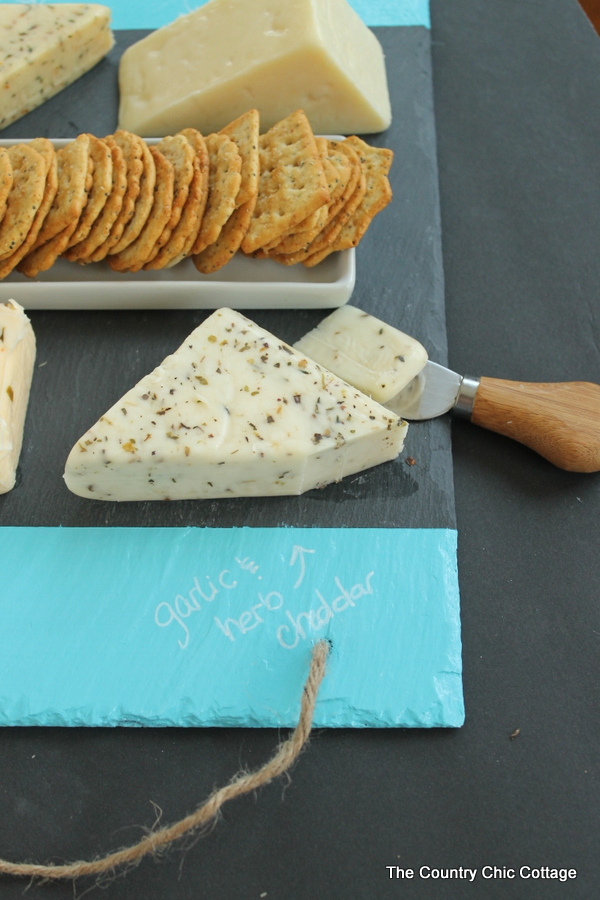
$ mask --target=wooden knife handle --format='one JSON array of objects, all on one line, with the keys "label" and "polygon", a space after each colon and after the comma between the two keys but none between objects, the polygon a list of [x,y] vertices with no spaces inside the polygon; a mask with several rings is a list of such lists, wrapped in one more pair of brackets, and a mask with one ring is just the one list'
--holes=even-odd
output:
[{"label": "wooden knife handle", "polygon": [[483,377],[475,395],[471,419],[473,423],[523,443],[563,470],[579,472],[594,472],[600,470],[600,385],[586,382],[544,383],[523,383]]}]

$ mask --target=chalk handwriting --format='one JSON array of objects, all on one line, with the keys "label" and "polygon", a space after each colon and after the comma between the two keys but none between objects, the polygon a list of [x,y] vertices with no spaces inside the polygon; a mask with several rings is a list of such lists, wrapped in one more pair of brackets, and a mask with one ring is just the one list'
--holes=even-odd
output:
[{"label": "chalk handwriting", "polygon": [[316,610],[312,609],[294,616],[288,609],[285,613],[289,623],[280,625],[277,631],[277,638],[280,645],[286,649],[293,649],[298,645],[299,641],[307,638],[309,632],[317,632],[330,622],[334,615],[356,605],[356,601],[365,595],[374,593],[370,582],[375,572],[371,571],[366,577],[364,584],[360,583],[355,584],[350,590],[346,590],[337,575],[334,580],[341,593],[328,603],[319,590],[315,591],[321,604]]},{"label": "chalk handwriting", "polygon": [[248,557],[246,557],[242,560],[236,557],[235,561],[243,570],[247,570],[252,574],[256,574],[260,566]]},{"label": "chalk handwriting", "polygon": [[[160,627],[167,627],[176,621],[184,631],[185,637],[184,643],[178,638],[179,645],[183,650],[189,645],[189,629],[183,620],[188,618],[192,613],[200,611],[202,607],[200,598],[207,603],[212,603],[219,592],[218,588],[214,585],[209,576],[205,576],[210,590],[210,594],[204,592],[196,575],[194,581],[194,587],[189,591],[187,597],[179,594],[175,597],[172,605],[165,601],[159,603],[155,610],[154,621]],[[237,581],[229,581],[225,579],[232,574],[227,568],[220,572],[217,580],[222,588],[228,590],[236,589]]]},{"label": "chalk handwriting", "polygon": [[260,602],[252,606],[250,610],[243,611],[238,620],[231,618],[227,618],[224,623],[215,615],[214,620],[220,630],[232,641],[236,640],[234,634],[231,630],[231,626],[235,626],[242,635],[264,622],[256,610],[263,610],[273,611],[281,608],[284,602],[284,598],[279,592],[271,591],[264,598],[259,592],[258,595]]},{"label": "chalk handwriting", "polygon": [[294,585],[294,589],[297,589],[301,584],[304,578],[306,569],[306,564],[304,558],[304,553],[312,554],[316,552],[314,549],[307,549],[298,545],[294,545],[289,565],[293,566],[298,558],[300,562],[300,573],[298,579]]},{"label": "chalk handwriting", "polygon": [[[270,615],[276,614],[276,640],[282,648],[292,650],[302,641],[325,628],[335,616],[356,605],[363,597],[373,594],[372,580],[374,572],[370,572],[360,581],[347,588],[337,574],[333,578],[334,587],[328,597],[325,587],[313,591],[312,601],[307,598],[305,610],[295,614],[287,606],[284,594],[278,590],[255,593],[255,602],[246,600],[247,607],[240,612],[239,607],[234,616],[215,615],[219,602],[215,603],[214,612],[208,612],[221,593],[236,591],[238,582],[229,569],[223,568],[213,582],[209,575],[193,577],[193,584],[187,594],[177,594],[171,602],[163,601],[156,606],[154,617],[155,624],[164,629],[175,623],[178,646],[184,651],[190,643],[190,632],[188,621],[194,613],[209,613],[217,628],[230,642],[234,642],[265,623]],[[302,585],[307,571],[305,554],[316,554],[316,550],[294,544],[289,561],[289,567],[299,564],[299,574],[293,586],[294,592]],[[235,558],[234,562],[245,572],[262,579],[262,575],[257,575],[260,565],[249,557]],[[231,608],[225,600],[227,611]]]}]

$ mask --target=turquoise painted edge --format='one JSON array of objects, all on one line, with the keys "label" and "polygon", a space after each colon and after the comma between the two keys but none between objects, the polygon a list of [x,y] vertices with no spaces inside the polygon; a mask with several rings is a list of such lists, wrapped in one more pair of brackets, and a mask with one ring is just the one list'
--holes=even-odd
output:
[{"label": "turquoise painted edge", "polygon": [[323,637],[333,645],[314,718],[318,727],[458,727],[464,722],[456,531],[452,529],[195,528],[46,528],[4,527],[3,532],[3,588],[0,599],[0,725],[119,726],[293,726],[298,719],[300,697],[314,643]]},{"label": "turquoise painted edge", "polygon": [[[180,15],[186,14],[203,5],[203,2],[188,2],[188,0],[114,0],[103,4],[112,9],[112,26],[115,30],[142,29],[155,29],[167,24]],[[419,26],[430,27],[429,0],[349,0],[350,4],[368,26]]]}]

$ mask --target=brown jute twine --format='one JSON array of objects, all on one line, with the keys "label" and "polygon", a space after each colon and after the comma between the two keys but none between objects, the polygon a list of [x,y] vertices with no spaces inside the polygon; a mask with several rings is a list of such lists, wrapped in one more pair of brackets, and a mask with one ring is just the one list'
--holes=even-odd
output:
[{"label": "brown jute twine", "polygon": [[121,867],[134,865],[148,854],[152,854],[176,841],[186,834],[210,824],[226,802],[256,790],[286,772],[298,757],[309,737],[318,691],[325,673],[329,644],[323,640],[316,644],[313,649],[309,673],[303,689],[299,722],[290,737],[281,744],[270,761],[254,772],[236,774],[226,786],[214,791],[205,802],[190,815],[171,825],[152,832],[134,845],[92,861],[80,861],[63,865],[42,865],[27,863],[15,863],[0,859],[0,874],[45,879],[75,879],[85,876],[102,875],[116,870]]}]

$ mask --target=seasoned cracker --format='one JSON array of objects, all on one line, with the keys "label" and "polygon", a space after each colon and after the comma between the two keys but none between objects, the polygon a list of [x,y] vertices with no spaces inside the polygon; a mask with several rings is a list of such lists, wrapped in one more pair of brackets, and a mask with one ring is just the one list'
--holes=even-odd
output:
[{"label": "seasoned cracker", "polygon": [[350,246],[337,245],[343,230],[353,218],[366,196],[367,192],[367,177],[362,171],[359,182],[353,194],[346,204],[331,223],[324,229],[323,236],[324,242],[319,250],[315,249],[317,242],[311,245],[305,253],[306,258],[302,262],[308,267],[313,267],[337,249],[346,249]]},{"label": "seasoned cracker", "polygon": [[89,234],[84,240],[68,249],[64,255],[68,260],[83,263],[103,260],[109,248],[107,244],[112,229],[120,213],[127,188],[127,173],[124,155],[120,147],[108,137],[105,141],[110,150],[112,167],[111,184],[109,195],[99,216],[92,224]]},{"label": "seasoned cracker", "polygon": [[[356,189],[361,173],[359,158],[352,149],[347,148],[341,152],[327,140],[327,158],[323,161],[331,198],[331,203],[317,211],[325,216],[311,232],[299,232],[283,239],[278,246],[272,248],[269,255],[276,261],[289,266],[303,261],[333,241],[341,229],[344,222],[336,219]],[[362,198],[362,194],[354,196],[355,207]]]},{"label": "seasoned cracker", "polygon": [[236,206],[236,199],[241,181],[241,158],[236,145],[227,135],[211,134],[206,139],[210,165],[209,174],[209,187],[207,203],[197,239],[192,249],[192,255],[198,254],[217,239],[222,227],[229,218]]},{"label": "seasoned cracker", "polygon": [[220,269],[231,260],[240,247],[251,221],[256,201],[256,196],[234,211],[223,227],[216,242],[209,246],[200,254],[192,257],[197,270],[204,274],[210,274]]},{"label": "seasoned cracker", "polygon": [[340,212],[306,248],[285,256],[272,256],[276,261],[287,265],[291,265],[302,262],[310,267],[319,262],[332,252],[330,248],[343,226],[354,213],[362,201],[366,193],[366,175],[361,174],[358,184],[350,198]]},{"label": "seasoned cracker", "polygon": [[209,165],[208,152],[202,135],[194,129],[186,129],[183,134],[193,151],[193,166],[194,172],[188,195],[179,222],[173,231],[168,241],[151,261],[144,264],[144,269],[153,270],[168,268],[176,264],[186,257],[194,244],[200,227],[208,193],[208,177]]},{"label": "seasoned cracker", "polygon": [[244,205],[257,196],[259,181],[259,113],[257,109],[252,109],[220,130],[220,134],[230,137],[235,143],[241,158],[241,181],[238,193],[235,199],[236,207]]},{"label": "seasoned cracker", "polygon": [[109,137],[122,149],[127,168],[127,189],[123,199],[122,207],[104,247],[100,246],[94,255],[93,261],[97,261],[96,257],[101,253],[107,254],[117,254],[136,238],[140,232],[151,205],[154,187],[155,175],[152,158],[144,141],[139,137],[123,130],[119,130]]},{"label": "seasoned cracker", "polygon": [[298,231],[286,236],[274,247],[269,252],[269,256],[292,254],[304,249],[313,241],[326,225],[328,214],[329,205],[324,205],[316,213],[309,217],[310,223],[313,226],[309,229],[299,229]]},{"label": "seasoned cracker", "polygon": [[330,197],[316,142],[307,118],[302,110],[298,110],[271,128],[259,141],[260,173],[258,197],[252,221],[241,247],[245,253],[251,253],[289,232],[318,208],[329,202]]},{"label": "seasoned cracker", "polygon": [[[347,205],[352,197],[356,198],[356,191],[363,173],[359,157],[352,148],[346,142],[328,141],[332,154],[331,158],[334,163],[338,159],[338,166],[346,164],[344,177],[340,179],[340,184],[343,188],[337,197],[333,198],[329,208],[328,219],[325,227],[317,240],[321,240],[324,245],[331,242],[336,236],[343,224],[337,217]],[[329,229],[330,224],[334,227]]]},{"label": "seasoned cracker", "polygon": [[6,210],[6,202],[12,186],[13,180],[12,165],[6,148],[0,148],[0,221],[3,217]]},{"label": "seasoned cracker", "polygon": [[112,158],[110,148],[104,141],[89,134],[90,148],[90,158],[93,165],[91,187],[87,192],[87,200],[79,221],[69,241],[67,249],[76,245],[87,237],[94,223],[100,214],[109,197],[112,184]]},{"label": "seasoned cracker", "polygon": [[[355,191],[360,179],[362,172],[360,160],[358,155],[346,141],[339,142],[330,140],[329,145],[331,153],[331,159],[335,162],[338,156],[345,160],[350,169],[350,173],[345,185],[339,197],[336,198],[333,205],[330,210],[330,221],[341,210]],[[343,161],[339,164],[343,165]]]},{"label": "seasoned cracker", "polygon": [[136,239],[117,255],[108,256],[108,263],[113,270],[136,272],[142,268],[171,216],[172,210],[174,183],[174,168],[168,159],[154,147],[150,147],[149,151],[152,157],[155,173],[155,187],[152,206],[150,212],[140,233]]},{"label": "seasoned cracker", "polygon": [[32,278],[37,276],[41,272],[48,270],[65,250],[72,234],[77,226],[77,218],[70,225],[57,235],[56,235],[47,242],[27,255],[18,266],[17,269],[20,273]]},{"label": "seasoned cracker", "polygon": [[353,136],[346,139],[345,143],[357,152],[366,181],[366,191],[361,203],[347,219],[334,242],[324,251],[309,258],[304,264],[309,267],[316,264],[331,252],[355,247],[364,235],[375,215],[385,208],[392,199],[392,190],[387,176],[393,160],[393,151],[369,146],[358,137]]},{"label": "seasoned cracker", "polygon": [[[366,192],[366,179],[362,171],[360,160],[352,148],[340,145],[338,150],[347,158],[351,168],[350,177],[341,195],[337,201],[330,204],[327,223],[321,231],[304,250],[297,251],[292,258],[278,261],[289,265],[305,261],[310,257],[314,257],[312,265],[319,261],[316,256],[335,241],[342,228],[361,202]],[[326,258],[327,252],[320,259]]]},{"label": "seasoned cracker", "polygon": [[194,160],[195,154],[185,136],[179,135],[165,137],[155,147],[171,162],[174,172],[174,189],[171,216],[148,258],[147,263],[151,262],[168,242],[173,231],[180,221],[188,196],[194,172]]},{"label": "seasoned cracker", "polygon": [[69,227],[74,222],[78,221],[87,199],[86,190],[90,168],[89,139],[88,134],[82,134],[65,146],[57,151],[58,187],[54,200],[41,228],[33,248],[35,250]]},{"label": "seasoned cracker", "polygon": [[7,148],[13,175],[12,185],[6,201],[6,210],[0,226],[0,261],[10,257],[25,241],[32,225],[38,209],[43,199],[46,177],[46,164],[44,159],[36,150],[25,144],[17,144]]},{"label": "seasoned cracker", "polygon": [[192,147],[196,155],[196,159],[199,169],[203,176],[202,183],[202,189],[198,206],[199,219],[196,234],[187,239],[182,252],[186,256],[190,255],[198,235],[206,207],[209,190],[210,162],[208,150],[205,139],[200,132],[193,128],[182,129],[180,133],[184,135]]},{"label": "seasoned cracker", "polygon": [[30,146],[40,154],[44,160],[46,169],[46,178],[43,199],[35,215],[32,225],[24,242],[16,251],[0,263],[0,279],[5,278],[31,250],[52,204],[58,187],[57,163],[56,154],[52,143],[44,138],[38,138],[30,141]]},{"label": "seasoned cracker", "polygon": [[330,205],[337,203],[344,193],[353,174],[353,165],[347,153],[338,150],[336,146],[338,142],[328,141],[328,147],[327,160],[328,166],[332,166],[336,173],[331,182],[328,175],[328,185],[330,189],[331,198]]}]

